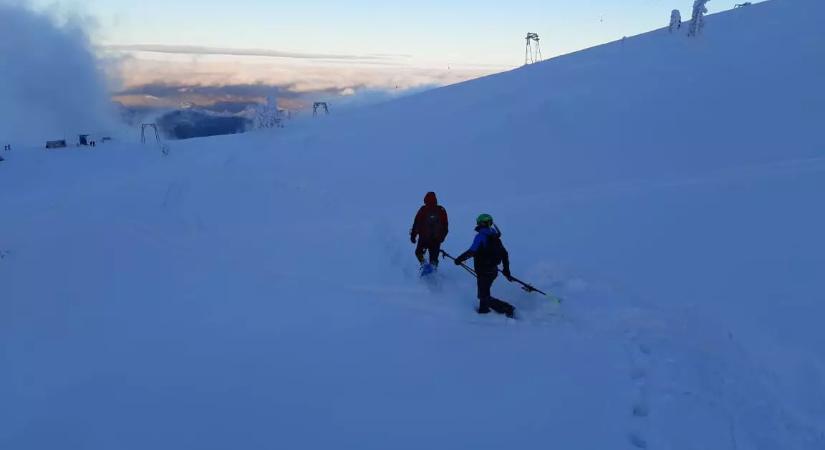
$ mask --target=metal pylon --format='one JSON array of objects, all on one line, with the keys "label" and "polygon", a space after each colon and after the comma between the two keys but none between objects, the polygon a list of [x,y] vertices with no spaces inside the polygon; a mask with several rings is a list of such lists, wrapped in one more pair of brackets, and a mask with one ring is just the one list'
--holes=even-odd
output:
[{"label": "metal pylon", "polygon": [[540,46],[540,39],[538,33],[528,33],[526,37],[525,56],[525,65],[541,61],[542,57]]}]

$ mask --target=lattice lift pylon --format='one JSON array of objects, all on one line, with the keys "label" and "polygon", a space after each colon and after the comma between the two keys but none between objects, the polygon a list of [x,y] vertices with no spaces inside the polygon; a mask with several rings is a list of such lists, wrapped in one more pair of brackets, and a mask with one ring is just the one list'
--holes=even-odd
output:
[{"label": "lattice lift pylon", "polygon": [[151,137],[153,132],[155,139],[156,143],[160,149],[164,156],[169,154],[169,147],[162,143],[159,131],[157,125],[154,123],[147,123],[141,125],[141,144],[146,144],[147,132],[145,131],[150,130],[149,136]]},{"label": "lattice lift pylon", "polygon": [[525,58],[525,65],[541,61],[542,57],[540,46],[540,39],[538,33],[528,33],[526,37]]},{"label": "lattice lift pylon", "polygon": [[327,103],[325,102],[315,102],[313,105],[313,117],[317,116],[319,108],[320,109],[322,109],[327,116],[329,113],[329,108]]},{"label": "lattice lift pylon", "polygon": [[[161,145],[161,141],[158,129],[156,124],[153,123],[141,124],[141,143],[144,144],[146,143],[146,131],[147,129],[151,131],[153,130],[157,145]],[[151,138],[151,133],[150,136]]]}]

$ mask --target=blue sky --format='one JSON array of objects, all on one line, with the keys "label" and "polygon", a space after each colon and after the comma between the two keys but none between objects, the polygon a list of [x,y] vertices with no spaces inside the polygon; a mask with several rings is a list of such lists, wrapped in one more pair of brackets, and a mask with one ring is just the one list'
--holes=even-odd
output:
[{"label": "blue sky", "polygon": [[[283,1],[271,0],[74,0],[68,4],[80,6],[102,24],[97,37],[106,43],[188,45],[273,49],[306,52],[345,53],[400,53],[414,56],[416,60],[476,64],[516,65],[521,61],[522,35],[529,31],[537,32],[543,37],[542,47],[546,57],[563,53],[666,25],[670,9],[679,8],[687,17],[693,0],[521,0],[517,1],[489,0],[348,1],[318,0]],[[735,1],[713,0],[708,4],[712,12],[732,7]],[[42,4],[51,4],[53,0],[37,0]]]},{"label": "blue sky", "polygon": [[[541,35],[543,56],[547,58],[666,26],[672,9],[678,8],[687,19],[694,0],[440,0],[399,1],[333,0],[31,0],[37,8],[94,17],[98,26],[89,28],[96,47],[118,64],[109,65],[114,92],[131,96],[123,102],[142,102],[164,87],[263,86],[263,92],[276,92],[285,101],[303,95],[303,102],[321,99],[382,95],[399,95],[408,91],[449,84],[517,67],[524,63],[524,37],[528,31]],[[162,99],[165,103],[201,102],[205,99],[190,94]],[[737,0],[710,0],[711,13],[731,8]],[[346,58],[329,58],[318,55],[350,55]]]}]

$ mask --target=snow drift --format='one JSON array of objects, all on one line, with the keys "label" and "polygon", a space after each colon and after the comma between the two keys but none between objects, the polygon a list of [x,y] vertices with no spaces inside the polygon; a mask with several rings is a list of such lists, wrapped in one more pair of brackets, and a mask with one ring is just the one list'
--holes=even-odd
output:
[{"label": "snow drift", "polygon": [[[825,187],[825,161],[820,134],[825,111],[823,3],[812,0],[779,0],[708,17],[702,36],[692,40],[664,29],[509,72],[281,130],[181,142],[164,158],[156,148],[121,145],[88,152],[18,152],[0,165],[0,209],[9,212],[0,223],[0,393],[0,446],[11,448],[169,449],[182,448],[522,448],[819,449],[825,447],[825,335],[820,326],[825,288],[825,214],[819,206]],[[446,249],[457,253],[470,244],[474,216],[490,212],[502,228],[516,274],[565,298],[561,306],[522,292],[500,279],[492,289],[520,309],[522,321],[474,315],[473,280],[445,263],[437,287],[421,283],[406,234],[422,195],[434,189],[452,217]]]}]

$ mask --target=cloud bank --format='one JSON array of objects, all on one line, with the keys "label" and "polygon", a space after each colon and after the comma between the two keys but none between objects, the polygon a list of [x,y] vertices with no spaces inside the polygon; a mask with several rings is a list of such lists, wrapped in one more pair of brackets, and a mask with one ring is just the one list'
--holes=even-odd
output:
[{"label": "cloud bank", "polygon": [[2,35],[0,42],[0,142],[42,143],[48,139],[73,138],[76,134],[110,132],[115,126],[110,114],[110,104],[105,78],[98,66],[98,61],[90,49],[90,43],[80,24],[72,20],[60,25],[54,18],[31,10],[19,3],[11,4],[0,2],[0,28]]},{"label": "cloud bank", "polygon": [[108,51],[158,53],[167,54],[200,55],[247,56],[278,58],[303,59],[371,61],[389,61],[396,58],[405,57],[404,55],[353,55],[306,53],[275,50],[195,46],[191,45],[167,45],[145,44],[130,44],[126,45],[107,45],[102,48]]},{"label": "cloud bank", "polygon": [[277,59],[248,56],[233,56],[166,54],[162,55],[119,53],[116,77],[124,83],[115,98],[124,104],[139,106],[172,107],[183,104],[208,105],[220,102],[262,102],[269,96],[277,97],[282,106],[291,109],[302,109],[316,101],[332,101],[340,104],[359,105],[387,99],[425,88],[455,83],[493,72],[490,68],[477,68],[419,67],[406,62],[401,64],[391,55],[385,56],[391,61],[365,63],[358,61],[321,61],[313,59]]}]

